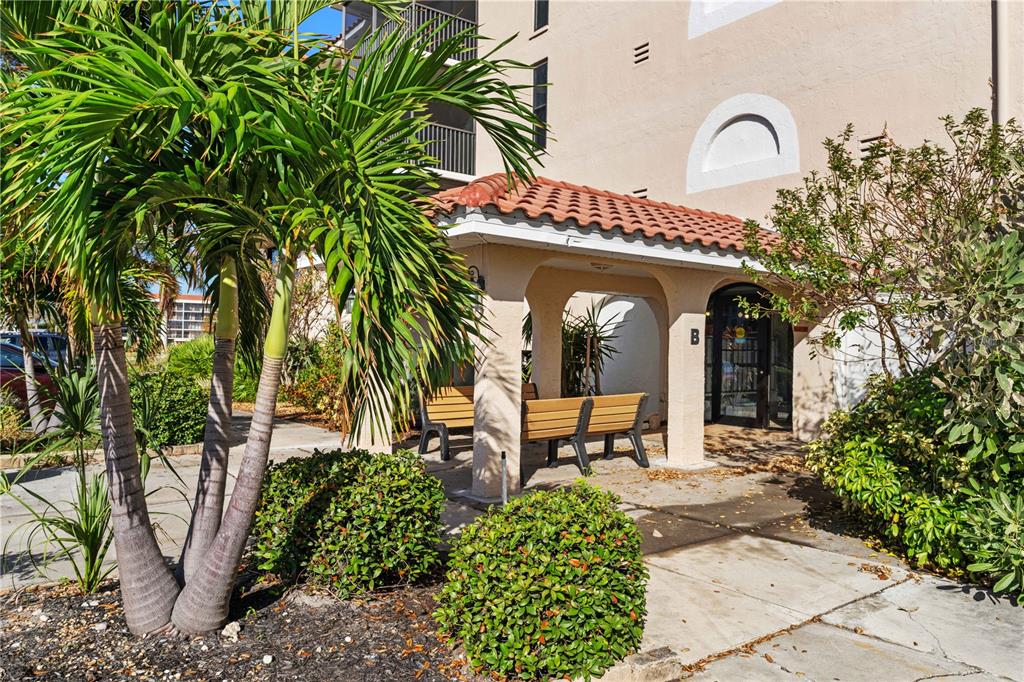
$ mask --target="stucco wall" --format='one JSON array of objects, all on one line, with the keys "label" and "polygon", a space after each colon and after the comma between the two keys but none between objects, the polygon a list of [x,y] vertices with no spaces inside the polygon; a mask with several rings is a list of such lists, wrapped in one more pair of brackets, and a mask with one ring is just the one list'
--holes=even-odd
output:
[{"label": "stucco wall", "polygon": [[608,331],[616,336],[611,344],[618,352],[606,361],[601,376],[602,391],[606,394],[645,392],[651,396],[647,406],[652,411],[665,412],[660,400],[664,392],[664,379],[660,365],[661,345],[657,320],[650,305],[645,299],[638,297],[582,292],[577,292],[569,301],[567,308],[573,315],[584,315],[590,305],[600,305],[599,323],[608,325]]},{"label": "stucco wall", "polygon": [[[550,83],[548,106],[551,135],[543,175],[625,193],[646,187],[651,198],[761,219],[771,206],[777,187],[795,185],[805,173],[826,163],[820,141],[852,122],[861,138],[878,134],[886,127],[897,140],[908,143],[942,136],[939,116],[991,105],[989,83],[992,71],[992,10],[988,2],[780,2],[689,39],[691,6],[684,2],[604,2],[566,1],[551,3],[549,27],[537,35],[533,30],[533,2],[481,0],[479,10],[482,34],[499,38],[520,34],[502,54],[530,64],[547,58]],[[724,102],[743,95],[761,95],[781,103],[791,115],[796,130],[797,164],[788,174],[696,192],[687,192],[687,164],[701,124]],[[1024,49],[1024,3],[1010,3],[1012,75],[1020,80]],[[479,174],[501,170],[492,144],[480,139],[477,158]],[[736,129],[733,142],[758,144],[757,126],[748,125],[746,132]],[[1013,83],[1011,113],[1019,118],[1024,111],[1021,84]],[[649,42],[649,60],[635,66],[633,48]],[[742,163],[734,170],[738,179],[750,175]],[[531,80],[528,72],[519,74],[523,83]]]}]

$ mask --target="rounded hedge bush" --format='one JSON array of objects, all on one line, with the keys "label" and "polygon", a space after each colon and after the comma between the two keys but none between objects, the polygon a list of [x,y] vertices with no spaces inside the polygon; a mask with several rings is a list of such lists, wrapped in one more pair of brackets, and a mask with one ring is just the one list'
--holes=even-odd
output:
[{"label": "rounded hedge bush", "polygon": [[381,587],[417,581],[439,566],[439,552],[445,496],[441,482],[426,473],[421,457],[406,449],[390,454],[371,454],[364,450],[337,450],[328,452],[316,451],[311,457],[293,458],[269,467],[253,531],[256,541],[253,551],[260,569],[290,580],[304,579],[327,588],[342,598]]},{"label": "rounded hedge bush", "polygon": [[148,432],[148,446],[153,448],[196,443],[202,441],[208,409],[209,388],[198,383],[194,377],[167,370],[139,373],[131,377],[129,384],[136,428],[145,427]]},{"label": "rounded hedge bush", "polygon": [[642,559],[640,533],[634,521],[618,509],[618,497],[581,482],[567,489],[529,494],[497,508],[467,527],[451,551],[446,583],[437,597],[439,607],[434,614],[442,634],[461,640],[472,663],[500,675],[528,679],[569,677],[591,679],[639,647],[646,613],[645,596],[648,573]]}]

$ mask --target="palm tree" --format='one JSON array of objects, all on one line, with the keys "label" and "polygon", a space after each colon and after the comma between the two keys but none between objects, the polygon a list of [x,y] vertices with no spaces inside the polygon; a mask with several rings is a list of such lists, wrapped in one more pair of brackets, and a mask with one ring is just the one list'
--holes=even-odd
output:
[{"label": "palm tree", "polygon": [[[445,60],[462,54],[466,34],[435,44],[429,29],[404,37],[394,33],[360,58],[323,49],[317,52],[293,30],[302,16],[292,4],[291,18],[258,0],[236,6],[215,3],[204,9],[182,4],[121,15],[122,5],[89,6],[51,38],[24,30],[18,53],[46,68],[4,102],[3,142],[22,139],[5,166],[4,211],[21,209],[47,188],[25,229],[90,296],[102,399],[102,426],[126,619],[134,633],[170,628],[191,632],[207,631],[222,624],[266,469],[277,391],[285,350],[296,259],[301,252],[322,258],[336,301],[353,300],[353,320],[346,342],[346,384],[353,393],[355,415],[378,415],[407,400],[415,383],[435,385],[445,364],[469,355],[476,326],[477,292],[458,257],[424,215],[424,196],[436,183],[427,167],[434,164],[417,135],[427,123],[427,105],[442,101],[465,110],[498,145],[510,174],[530,175],[532,116],[502,74],[521,65],[484,55],[444,68]],[[276,247],[275,286],[255,410],[234,493],[222,516],[215,499],[209,503],[210,528],[201,532],[205,548],[180,586],[160,555],[145,505],[128,402],[123,340],[119,337],[123,303],[111,283],[161,227],[151,201],[197,218],[198,239],[213,254],[226,239],[259,240]],[[221,257],[218,328],[225,342],[234,334],[230,262]],[[240,22],[239,7],[258,19]]]}]

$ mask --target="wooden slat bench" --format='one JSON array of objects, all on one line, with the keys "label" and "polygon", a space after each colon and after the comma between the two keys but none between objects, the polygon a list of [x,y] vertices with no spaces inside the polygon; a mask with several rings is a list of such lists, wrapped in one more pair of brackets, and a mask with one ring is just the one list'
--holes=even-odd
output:
[{"label": "wooden slat bench", "polygon": [[555,466],[557,459],[558,442],[562,440],[568,441],[574,447],[580,471],[585,474],[590,473],[590,464],[586,449],[584,435],[587,424],[590,418],[593,399],[589,397],[579,397],[523,401],[521,441],[548,441],[548,466]]},{"label": "wooden slat bench", "polygon": [[[617,434],[624,434],[628,436],[633,446],[638,465],[645,468],[649,466],[641,435],[643,407],[648,397],[646,393],[597,396],[586,398],[562,398],[562,413],[555,412],[556,405],[544,408],[555,413],[547,419],[553,421],[559,417],[562,421],[557,423],[557,427],[567,428],[572,421],[572,407],[578,405],[576,409],[580,417],[578,430],[566,435],[552,436],[548,438],[528,437],[525,418],[529,411],[538,409],[537,403],[554,403],[558,401],[537,401],[533,404],[527,402],[524,407],[524,417],[523,440],[548,440],[548,467],[557,466],[557,456],[558,440],[567,440],[573,445],[580,470],[585,474],[589,473],[590,465],[585,446],[585,436],[604,435],[604,457],[607,461],[613,457],[614,439]],[[590,401],[584,411],[581,401]],[[536,430],[537,435],[543,435],[542,431]]]},{"label": "wooden slat bench", "polygon": [[613,458],[614,439],[617,434],[625,434],[630,439],[638,465],[646,469],[650,466],[642,440],[641,427],[644,406],[649,395],[645,393],[636,393],[600,396],[595,396],[589,422],[586,431],[586,435],[604,435],[604,459],[609,460]]},{"label": "wooden slat bench", "polygon": [[[427,453],[430,434],[436,432],[440,438],[441,458],[446,461],[451,459],[449,444],[449,430],[459,428],[472,428],[474,421],[474,386],[452,386],[438,389],[432,397],[421,399],[421,436],[419,444],[419,454]],[[522,384],[522,400],[531,401],[538,399],[538,392],[535,383]]]}]

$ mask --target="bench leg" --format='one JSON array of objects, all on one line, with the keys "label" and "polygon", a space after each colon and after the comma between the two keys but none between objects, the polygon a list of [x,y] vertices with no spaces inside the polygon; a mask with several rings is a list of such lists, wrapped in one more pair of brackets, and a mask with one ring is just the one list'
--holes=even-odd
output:
[{"label": "bench leg", "polygon": [[611,460],[614,456],[614,434],[606,434],[604,437],[604,448],[603,455],[605,460]]},{"label": "bench leg", "polygon": [[647,457],[639,428],[635,428],[629,432],[629,436],[634,448],[638,464],[643,468],[649,468],[650,465]]},{"label": "bench leg", "polygon": [[547,464],[548,468],[556,468],[558,465],[557,459],[558,453],[558,439],[548,440]]},{"label": "bench leg", "polygon": [[438,429],[438,433],[441,441],[440,445],[441,449],[441,457],[442,461],[447,461],[451,459],[451,455],[449,445],[449,433],[446,425],[441,424]]},{"label": "bench leg", "polygon": [[572,444],[575,450],[579,469],[584,476],[589,476],[592,472],[589,459],[584,440],[581,438],[574,438]]},{"label": "bench leg", "polygon": [[424,428],[421,432],[418,449],[418,454],[423,455],[427,453],[429,444],[431,429]]}]

